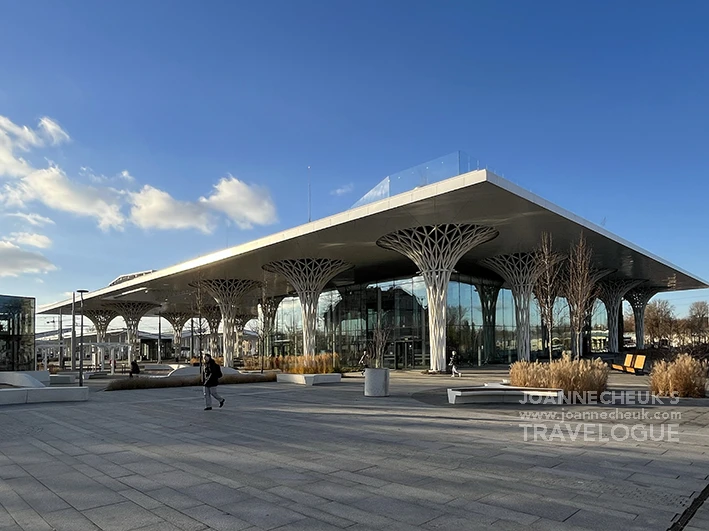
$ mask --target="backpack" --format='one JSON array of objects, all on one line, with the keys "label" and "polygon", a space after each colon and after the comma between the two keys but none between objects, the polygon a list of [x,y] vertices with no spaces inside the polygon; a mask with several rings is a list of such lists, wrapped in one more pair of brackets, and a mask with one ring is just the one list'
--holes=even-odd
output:
[{"label": "backpack", "polygon": [[215,372],[214,376],[218,379],[222,377],[222,373],[220,365],[215,363],[215,369],[217,369],[213,372]]}]

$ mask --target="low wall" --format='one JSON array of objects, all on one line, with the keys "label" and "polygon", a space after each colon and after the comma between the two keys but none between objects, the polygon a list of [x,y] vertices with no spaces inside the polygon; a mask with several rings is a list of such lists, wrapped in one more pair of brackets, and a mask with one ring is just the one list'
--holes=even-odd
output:
[{"label": "low wall", "polygon": [[339,383],[342,377],[341,373],[315,374],[299,374],[277,373],[277,382],[292,383],[309,386],[321,384],[334,383]]},{"label": "low wall", "polygon": [[41,388],[5,389],[0,389],[0,405],[22,404],[35,403],[62,402],[87,401],[89,397],[89,387],[43,387]]}]

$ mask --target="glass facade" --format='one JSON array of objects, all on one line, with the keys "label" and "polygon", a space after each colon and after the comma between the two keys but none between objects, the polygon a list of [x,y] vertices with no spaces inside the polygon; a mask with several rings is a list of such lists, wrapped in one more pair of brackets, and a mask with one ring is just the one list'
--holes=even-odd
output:
[{"label": "glass facade", "polygon": [[0,370],[9,371],[25,371],[34,370],[35,298],[0,296]]},{"label": "glass facade", "polygon": [[[343,366],[354,368],[371,341],[379,316],[382,327],[391,331],[384,358],[384,366],[394,369],[429,368],[429,351],[428,308],[425,285],[422,278],[417,276],[412,278],[392,279],[374,283],[349,286],[324,292],[319,298],[316,349],[320,353],[338,353]],[[485,354],[483,347],[483,319],[481,302],[475,285],[476,279],[462,275],[454,274],[449,284],[447,296],[447,344],[448,356],[452,350],[457,351],[463,364],[473,366],[495,363],[509,363],[517,360],[515,309],[511,291],[501,288],[497,301],[495,320],[495,350]],[[274,354],[302,354],[302,318],[298,297],[283,299],[277,311],[272,342]],[[562,298],[558,302],[552,338],[555,354],[559,357],[564,350],[570,350],[571,340],[567,304]],[[534,301],[531,306],[531,337],[532,359],[542,356],[542,327],[538,310]],[[603,305],[599,303],[593,317],[593,324],[596,331],[605,324],[605,313]]]}]

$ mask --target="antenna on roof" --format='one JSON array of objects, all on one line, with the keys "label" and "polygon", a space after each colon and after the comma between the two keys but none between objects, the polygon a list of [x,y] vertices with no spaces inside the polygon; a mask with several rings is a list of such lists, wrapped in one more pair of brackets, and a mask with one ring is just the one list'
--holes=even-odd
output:
[{"label": "antenna on roof", "polygon": [[601,227],[605,227],[606,223],[606,217],[604,217],[601,222]]},{"label": "antenna on roof", "polygon": [[308,222],[311,222],[311,176],[310,172],[311,168],[310,164],[307,168],[308,172]]}]

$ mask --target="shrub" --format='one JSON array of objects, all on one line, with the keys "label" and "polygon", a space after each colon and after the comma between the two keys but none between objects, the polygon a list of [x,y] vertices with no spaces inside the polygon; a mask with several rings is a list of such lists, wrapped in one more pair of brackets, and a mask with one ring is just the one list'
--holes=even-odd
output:
[{"label": "shrub", "polygon": [[510,384],[514,386],[527,387],[543,387],[561,389],[567,394],[577,392],[586,392],[593,391],[597,393],[601,393],[606,390],[609,369],[605,363],[599,359],[590,360],[582,359],[573,360],[565,355],[562,359],[547,363],[520,361],[513,364],[510,368]]},{"label": "shrub", "polygon": [[[141,377],[113,380],[106,386],[106,391],[161,388],[192,386],[202,386],[202,379],[198,376],[193,377],[171,378],[149,378]],[[264,374],[233,374],[225,375],[219,379],[219,385],[225,385],[276,381],[276,375],[272,373],[266,373]]]},{"label": "shrub", "polygon": [[[285,373],[300,374],[318,374],[335,372],[335,368],[339,365],[339,356],[335,353],[325,353],[312,356],[292,355],[267,357],[263,359],[264,369],[269,370],[280,370]],[[257,357],[245,358],[245,368],[252,370],[261,369],[261,359]]]},{"label": "shrub", "polygon": [[649,377],[649,385],[652,393],[661,396],[669,396],[674,395],[682,397],[693,397],[697,398],[704,397],[706,393],[707,373],[709,365],[706,361],[700,361],[687,354],[680,354],[672,361],[659,361],[654,364]]}]

